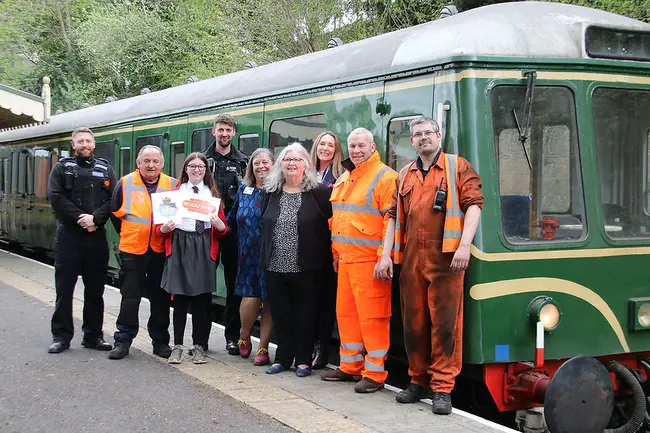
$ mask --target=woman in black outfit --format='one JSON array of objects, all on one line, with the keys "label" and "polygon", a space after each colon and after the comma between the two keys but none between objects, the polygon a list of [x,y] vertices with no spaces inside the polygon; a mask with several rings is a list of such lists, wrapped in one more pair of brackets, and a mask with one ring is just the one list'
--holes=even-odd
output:
[{"label": "woman in black outfit", "polygon": [[295,143],[283,149],[264,182],[266,193],[262,206],[261,264],[265,271],[267,289],[278,347],[275,356],[275,362],[266,372],[270,374],[279,373],[290,368],[295,363],[297,376],[304,377],[311,374],[312,351],[314,346],[314,333],[318,299],[319,280],[326,268],[331,265],[331,235],[327,220],[332,216],[329,188],[320,185],[308,153],[302,145]]}]

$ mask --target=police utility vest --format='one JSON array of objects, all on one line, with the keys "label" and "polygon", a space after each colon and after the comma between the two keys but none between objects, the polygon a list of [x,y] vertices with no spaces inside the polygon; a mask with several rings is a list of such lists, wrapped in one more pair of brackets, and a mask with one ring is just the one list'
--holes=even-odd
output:
[{"label": "police utility vest", "polygon": [[76,157],[66,157],[61,159],[57,162],[64,165],[64,187],[66,192],[66,196],[71,202],[85,213],[90,214],[102,205],[111,199],[110,193],[111,181],[109,173],[110,164],[106,159],[95,156],[90,164],[78,163]]}]

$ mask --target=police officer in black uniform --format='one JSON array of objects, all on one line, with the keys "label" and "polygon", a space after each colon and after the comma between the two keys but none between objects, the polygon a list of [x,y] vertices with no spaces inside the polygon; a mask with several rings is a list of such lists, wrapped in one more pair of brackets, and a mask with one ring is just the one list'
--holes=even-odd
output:
[{"label": "police officer in black uniform", "polygon": [[57,218],[55,253],[55,272],[56,306],[51,322],[53,341],[49,348],[49,353],[59,353],[69,348],[74,333],[72,305],[74,287],[80,274],[84,284],[83,332],[82,347],[107,351],[112,349],[112,345],[103,340],[103,318],[104,308],[103,297],[105,278],[108,266],[109,252],[104,226],[111,214],[111,197],[116,180],[114,172],[107,160],[94,156],[95,142],[92,131],[87,128],[77,128],[72,134],[72,145],[75,156],[60,159],[51,172],[48,185],[49,200]]},{"label": "police officer in black uniform", "polygon": [[[216,116],[212,132],[215,137],[215,142],[204,152],[215,178],[216,184],[223,201],[225,214],[227,215],[234,203],[237,192],[243,178],[248,162],[248,157],[232,146],[232,140],[236,132],[236,124],[234,118],[227,114],[220,114]],[[227,293],[225,315],[225,327],[226,349],[230,355],[239,355],[238,341],[241,327],[239,308],[242,298],[234,295],[238,258],[238,245],[237,236],[235,230],[230,230],[219,242],[219,253],[221,262],[223,266]]]}]

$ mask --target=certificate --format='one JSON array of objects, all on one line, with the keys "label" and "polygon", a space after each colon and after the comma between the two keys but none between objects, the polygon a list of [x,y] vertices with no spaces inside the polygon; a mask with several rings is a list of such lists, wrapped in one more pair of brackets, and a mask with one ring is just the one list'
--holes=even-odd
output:
[{"label": "certificate", "polygon": [[151,194],[152,207],[153,213],[153,220],[154,224],[164,224],[170,219],[180,223],[181,217],[182,219],[181,210],[182,204],[185,194],[179,190],[171,191]]},{"label": "certificate", "polygon": [[221,202],[220,198],[201,196],[189,193],[185,193],[180,204],[180,214],[182,217],[189,218],[206,222],[210,222],[210,216],[219,211]]}]

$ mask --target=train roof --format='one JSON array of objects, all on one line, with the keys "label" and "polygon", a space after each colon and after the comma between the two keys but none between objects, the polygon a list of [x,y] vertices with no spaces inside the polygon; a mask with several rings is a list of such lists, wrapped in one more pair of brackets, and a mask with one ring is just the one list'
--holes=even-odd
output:
[{"label": "train roof", "polygon": [[68,133],[78,126],[99,127],[217,106],[227,102],[249,97],[282,93],[296,88],[315,87],[323,83],[351,80],[356,77],[378,75],[416,67],[455,57],[504,57],[578,59],[587,58],[584,45],[586,27],[592,25],[630,30],[650,31],[650,24],[604,11],[566,4],[537,2],[514,2],[480,7],[446,18],[333,48],[209,79],[53,116],[49,123],[0,133],[0,142],[5,142]]}]

